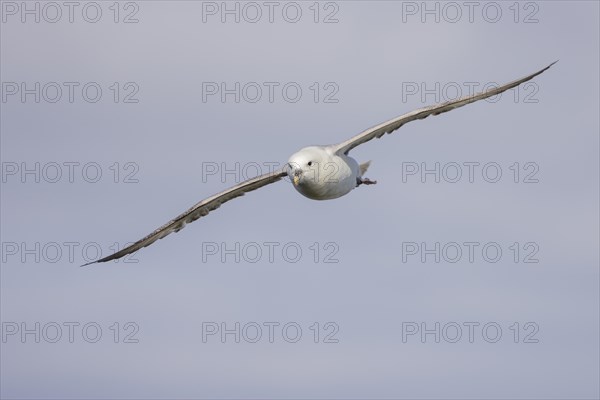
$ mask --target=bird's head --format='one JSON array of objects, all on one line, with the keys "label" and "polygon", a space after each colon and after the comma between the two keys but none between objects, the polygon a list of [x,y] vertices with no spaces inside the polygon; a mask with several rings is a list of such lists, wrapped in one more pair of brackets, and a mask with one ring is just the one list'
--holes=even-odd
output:
[{"label": "bird's head", "polygon": [[310,147],[306,147],[295,153],[289,158],[287,172],[290,179],[296,188],[307,186],[315,185],[319,184],[324,166],[330,159],[330,155],[323,147],[311,146]]}]

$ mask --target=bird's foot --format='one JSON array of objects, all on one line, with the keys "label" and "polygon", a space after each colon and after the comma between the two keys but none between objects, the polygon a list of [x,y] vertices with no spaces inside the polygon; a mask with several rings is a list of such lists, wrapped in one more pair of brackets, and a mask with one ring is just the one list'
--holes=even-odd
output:
[{"label": "bird's foot", "polygon": [[359,178],[357,179],[358,183],[358,187],[359,186],[362,184],[369,185],[376,184],[377,182],[378,181],[373,181],[367,178]]}]

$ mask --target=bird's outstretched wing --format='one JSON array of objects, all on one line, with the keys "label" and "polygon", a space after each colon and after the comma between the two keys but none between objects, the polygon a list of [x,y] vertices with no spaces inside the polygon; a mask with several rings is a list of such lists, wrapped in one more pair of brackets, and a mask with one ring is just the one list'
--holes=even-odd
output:
[{"label": "bird's outstretched wing", "polygon": [[124,256],[132,253],[142,248],[150,245],[159,239],[161,239],[173,232],[177,232],[185,227],[186,224],[194,221],[206,215],[210,212],[218,208],[224,203],[249,192],[278,181],[287,174],[285,168],[256,177],[245,181],[224,191],[203,200],[196,204],[186,211],[138,241],[111,255],[81,266],[118,259]]},{"label": "bird's outstretched wing", "polygon": [[490,89],[486,91],[439,104],[418,109],[368,129],[346,141],[332,146],[333,150],[338,154],[348,154],[348,152],[357,146],[375,138],[381,138],[384,134],[393,132],[405,124],[412,121],[425,118],[431,115],[437,115],[474,102],[496,95],[530,80],[545,71],[558,61],[556,61],[546,67],[532,74],[499,87]]}]

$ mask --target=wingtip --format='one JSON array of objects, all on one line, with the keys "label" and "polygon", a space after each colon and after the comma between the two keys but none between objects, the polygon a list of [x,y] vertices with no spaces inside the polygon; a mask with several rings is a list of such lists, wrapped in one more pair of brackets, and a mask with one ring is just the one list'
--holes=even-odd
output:
[{"label": "wingtip", "polygon": [[548,66],[543,69],[542,72],[548,70],[550,68],[559,61],[558,59],[556,60],[548,65]]},{"label": "wingtip", "polygon": [[541,74],[550,68],[559,61],[558,59],[556,60],[542,69],[535,73],[530,76],[529,79],[530,79]]},{"label": "wingtip", "polygon": [[84,264],[79,266],[81,267],[79,268],[85,267],[89,265],[94,264],[98,262],[98,260],[94,261],[92,261]]}]

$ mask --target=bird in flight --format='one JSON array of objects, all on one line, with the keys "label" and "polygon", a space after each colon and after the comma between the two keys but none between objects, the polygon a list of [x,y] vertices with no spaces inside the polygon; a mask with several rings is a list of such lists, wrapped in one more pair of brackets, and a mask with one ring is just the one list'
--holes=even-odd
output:
[{"label": "bird in flight", "polygon": [[524,77],[501,86],[468,96],[415,110],[370,128],[341,143],[332,145],[306,147],[293,154],[283,168],[245,181],[199,202],[186,211],[143,238],[113,254],[83,265],[111,261],[135,252],[174,232],[180,231],[185,225],[202,217],[229,201],[246,193],[276,182],[288,176],[296,190],[310,199],[319,200],[334,199],[345,195],[360,185],[368,185],[377,183],[364,177],[370,162],[360,164],[347,154],[354,148],[373,139],[393,132],[409,122],[450,111],[459,107],[496,95],[530,80],[544,72],[557,62],[557,60],[543,69]]}]

